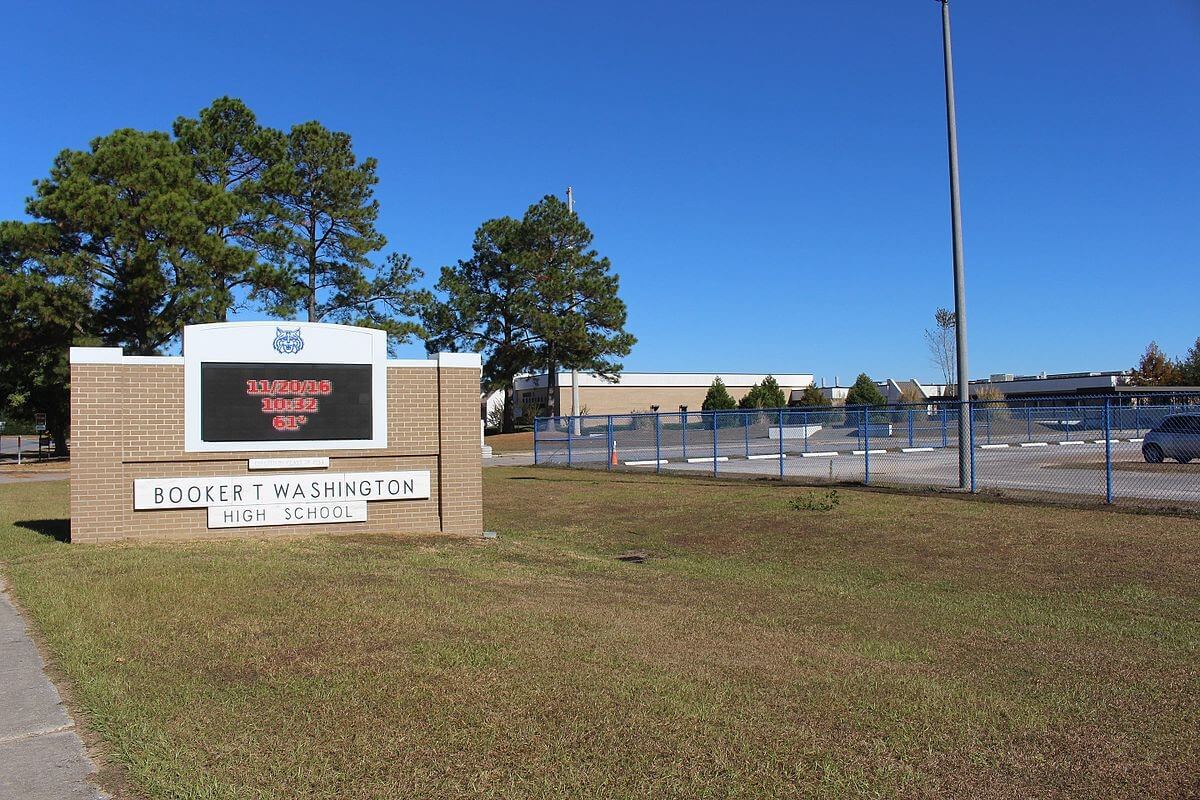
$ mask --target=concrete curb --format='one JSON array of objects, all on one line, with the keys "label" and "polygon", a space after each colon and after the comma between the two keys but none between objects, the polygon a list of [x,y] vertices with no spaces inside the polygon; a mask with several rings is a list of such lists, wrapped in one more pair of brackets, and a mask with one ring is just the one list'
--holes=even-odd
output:
[{"label": "concrete curb", "polygon": [[42,658],[26,630],[24,621],[9,598],[6,581],[0,576],[0,800],[109,800],[109,796],[88,781],[95,769],[56,689],[46,676]]}]

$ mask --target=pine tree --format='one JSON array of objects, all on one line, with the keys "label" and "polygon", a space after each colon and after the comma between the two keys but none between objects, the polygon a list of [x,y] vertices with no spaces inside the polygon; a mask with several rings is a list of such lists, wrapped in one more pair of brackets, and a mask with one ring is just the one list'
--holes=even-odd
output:
[{"label": "pine tree", "polygon": [[471,258],[443,268],[435,289],[444,295],[444,300],[427,302],[422,312],[422,321],[426,331],[426,347],[431,353],[440,349],[481,352],[483,359],[483,384],[488,391],[502,389],[505,393],[501,431],[515,431],[515,396],[513,385],[516,375],[535,366],[540,343],[522,315],[530,302],[533,279],[520,263],[521,223],[509,216],[486,221],[476,230]]},{"label": "pine tree", "polygon": [[763,408],[762,391],[760,384],[755,383],[747,393],[740,398],[737,404],[737,408],[745,410]]},{"label": "pine tree", "polygon": [[815,384],[810,384],[804,388],[800,403],[801,407],[827,407],[831,405],[831,400],[823,394]]},{"label": "pine tree", "polygon": [[374,267],[369,256],[385,247],[387,239],[375,229],[380,204],[374,197],[377,161],[370,157],[358,162],[348,134],[329,130],[315,120],[292,127],[286,137],[282,159],[267,170],[263,180],[274,219],[269,231],[255,238],[274,271],[272,280],[264,280],[253,293],[275,316],[290,317],[303,308],[309,321],[371,326],[387,330],[392,344],[405,343],[412,334],[423,333],[420,326],[403,318],[417,314],[426,297],[412,286],[422,274],[405,254],[389,254],[383,267]]},{"label": "pine tree", "polygon": [[719,376],[714,379],[707,392],[702,405],[702,411],[725,410],[734,409],[736,405],[735,401],[729,393],[721,378]]},{"label": "pine tree", "polygon": [[886,398],[879,389],[875,382],[866,374],[862,372],[848,392],[845,402],[847,406],[885,406],[887,402]]},{"label": "pine tree", "polygon": [[629,353],[637,339],[624,330],[628,309],[618,295],[619,278],[610,268],[610,262],[592,249],[593,235],[576,213],[568,209],[566,204],[554,196],[547,196],[527,210],[521,222],[521,249],[518,261],[533,279],[530,293],[524,299],[520,313],[533,336],[541,342],[540,359],[548,374],[548,415],[558,415],[558,370],[562,367],[581,370],[613,380],[623,367],[617,359]]},{"label": "pine tree", "polygon": [[34,220],[18,232],[10,226],[9,232],[27,262],[36,262],[39,270],[53,280],[77,281],[88,288],[96,333],[103,344],[121,346],[135,354],[152,355],[176,337],[184,325],[221,319],[226,302],[224,294],[214,284],[206,262],[236,257],[231,246],[212,231],[231,222],[235,211],[220,189],[196,179],[192,162],[165,133],[124,129],[93,140],[88,151],[65,150],[57,156],[48,178],[38,181],[25,209]]},{"label": "pine tree", "polygon": [[759,389],[761,407],[771,409],[777,409],[787,407],[787,397],[784,391],[773,376],[767,375],[762,382]]},{"label": "pine tree", "polygon": [[209,223],[214,241],[231,247],[220,247],[202,255],[201,260],[210,272],[215,289],[223,296],[220,320],[224,321],[237,302],[234,291],[279,283],[280,276],[257,258],[259,247],[278,221],[271,213],[264,182],[268,169],[283,158],[284,136],[280,131],[260,125],[254,114],[240,99],[222,97],[200,111],[197,118],[178,117],[173,126],[177,145],[191,161],[198,180],[220,191],[213,200],[223,206],[223,213]]}]

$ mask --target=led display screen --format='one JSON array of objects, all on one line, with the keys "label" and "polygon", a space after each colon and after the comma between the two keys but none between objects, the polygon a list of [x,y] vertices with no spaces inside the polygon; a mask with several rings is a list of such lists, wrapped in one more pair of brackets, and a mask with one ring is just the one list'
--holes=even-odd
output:
[{"label": "led display screen", "polygon": [[372,366],[368,364],[221,363],[200,364],[201,440],[205,442],[263,442],[329,440],[372,440]]}]

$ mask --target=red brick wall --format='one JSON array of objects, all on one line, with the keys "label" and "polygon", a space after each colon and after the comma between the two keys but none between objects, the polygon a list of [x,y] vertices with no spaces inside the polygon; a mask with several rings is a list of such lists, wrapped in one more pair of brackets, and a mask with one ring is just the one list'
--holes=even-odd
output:
[{"label": "red brick wall", "polygon": [[[99,543],[116,540],[223,538],[251,535],[274,536],[321,533],[446,533],[478,536],[482,531],[478,368],[437,366],[388,368],[388,446],[383,449],[321,451],[184,453],[184,369],[182,364],[72,363],[71,541]],[[379,501],[368,503],[368,522],[354,523],[208,529],[205,508],[139,512],[133,509],[133,481],[138,478],[156,478],[247,475],[249,457],[299,457],[329,455],[329,473],[419,469],[431,472],[431,496],[429,500]]]}]

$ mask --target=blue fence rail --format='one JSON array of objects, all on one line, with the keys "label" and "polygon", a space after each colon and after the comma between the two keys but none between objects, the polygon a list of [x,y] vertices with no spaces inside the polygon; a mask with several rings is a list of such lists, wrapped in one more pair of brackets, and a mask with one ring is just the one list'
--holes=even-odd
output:
[{"label": "blue fence rail", "polygon": [[[806,408],[642,413],[537,418],[534,428],[535,463],[610,470],[622,469],[761,476],[800,481],[958,488],[958,402],[953,400],[881,407]],[[1174,506],[1200,506],[1200,393],[1172,395],[1126,395],[989,401],[972,401],[970,419],[970,490],[1072,499],[1097,498],[1108,503],[1126,501]],[[1171,441],[1159,458],[1154,450],[1164,438]],[[1155,430],[1179,423],[1188,430]],[[1188,433],[1191,419],[1197,420],[1195,434]]]}]

